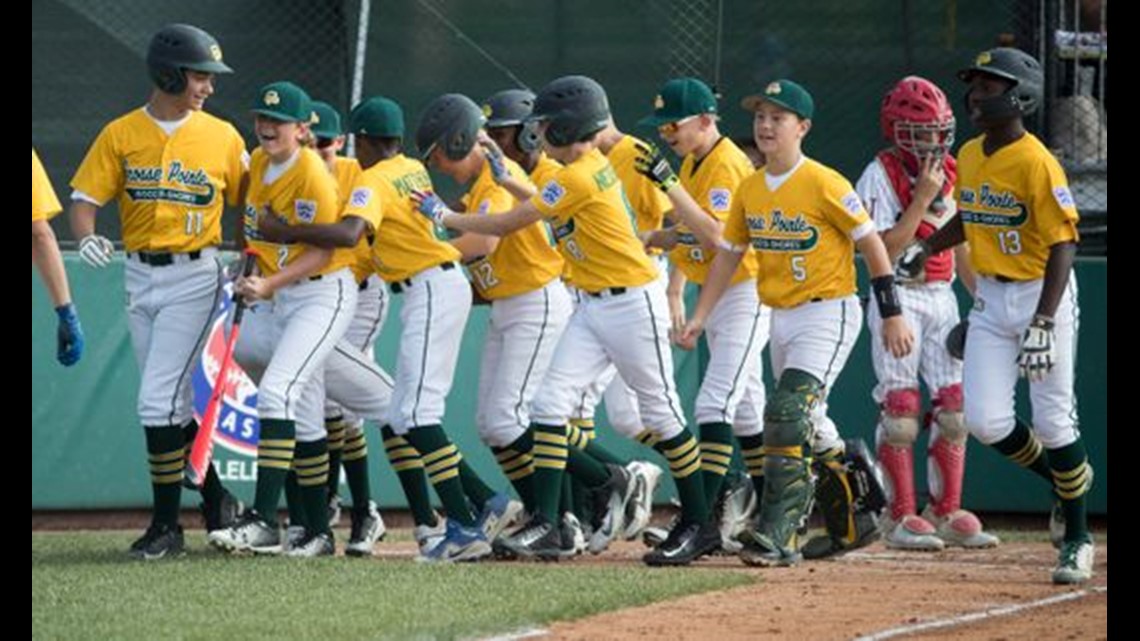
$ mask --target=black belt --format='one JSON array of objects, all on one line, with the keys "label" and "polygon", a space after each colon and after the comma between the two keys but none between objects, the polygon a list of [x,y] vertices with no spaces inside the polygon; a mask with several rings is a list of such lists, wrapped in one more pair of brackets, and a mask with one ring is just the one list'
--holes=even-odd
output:
[{"label": "black belt", "polygon": [[141,252],[133,252],[132,256],[141,262],[153,266],[168,266],[174,264],[174,255],[186,255],[192,261],[200,259],[202,255],[202,250],[195,250],[185,254],[163,253]]},{"label": "black belt", "polygon": [[1008,283],[1017,282],[1016,279],[1000,275],[996,275],[992,277],[997,281],[1003,283]]},{"label": "black belt", "polygon": [[610,288],[606,288],[597,292],[584,292],[591,297],[599,298],[608,293],[611,295],[620,295],[626,293],[627,288],[623,287],[614,287]]},{"label": "black belt", "polygon": [[363,292],[367,290],[369,286],[369,281],[367,278],[361,282],[360,283],[358,287],[360,292]]},{"label": "black belt", "polygon": [[[390,286],[392,293],[398,294],[402,293],[414,283],[411,278],[401,280],[392,282],[391,281]],[[437,266],[443,271],[449,271],[457,268],[456,262],[445,262]],[[426,272],[428,268],[419,272],[421,273]]]},{"label": "black belt", "polygon": [[311,276],[307,279],[312,282],[316,281],[320,281],[323,279],[324,275],[319,274]]}]

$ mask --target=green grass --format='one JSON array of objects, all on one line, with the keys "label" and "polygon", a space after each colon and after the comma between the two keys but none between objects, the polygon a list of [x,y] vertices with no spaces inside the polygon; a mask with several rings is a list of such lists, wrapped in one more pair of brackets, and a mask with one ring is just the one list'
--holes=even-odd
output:
[{"label": "green grass", "polygon": [[622,565],[489,563],[448,566],[428,566],[402,560],[228,558],[207,550],[201,533],[189,536],[190,553],[177,560],[149,563],[129,560],[125,555],[132,533],[33,533],[33,639],[313,639],[319,641],[347,641],[353,639],[452,639],[508,631],[691,594],[736,586],[758,580],[753,574],[705,569],[674,571]]}]

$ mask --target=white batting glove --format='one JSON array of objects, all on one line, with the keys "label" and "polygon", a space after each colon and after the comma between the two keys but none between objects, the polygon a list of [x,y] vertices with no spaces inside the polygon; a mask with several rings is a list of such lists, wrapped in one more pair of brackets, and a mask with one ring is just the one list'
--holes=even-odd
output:
[{"label": "white batting glove", "polygon": [[1020,374],[1025,377],[1031,382],[1041,382],[1051,370],[1054,364],[1054,321],[1050,318],[1038,315],[1033,318],[1023,337],[1018,361]]},{"label": "white batting glove", "polygon": [[109,265],[113,261],[114,247],[112,242],[105,237],[95,234],[90,234],[81,239],[79,245],[79,251],[81,259],[90,266],[96,268],[103,268]]},{"label": "white batting glove", "polygon": [[897,281],[903,283],[911,283],[920,282],[925,279],[925,263],[930,253],[924,242],[920,240],[916,240],[905,247],[899,255],[895,269],[895,276]]}]

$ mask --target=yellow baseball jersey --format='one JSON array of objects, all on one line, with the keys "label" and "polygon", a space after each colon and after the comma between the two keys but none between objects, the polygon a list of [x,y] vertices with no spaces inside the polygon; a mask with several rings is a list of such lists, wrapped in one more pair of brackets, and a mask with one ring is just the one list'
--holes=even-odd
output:
[{"label": "yellow baseball jersey", "polygon": [[1031,280],[1043,278],[1051,246],[1058,243],[1079,240],[1077,225],[1079,216],[1063,170],[1056,159],[1036,137],[1027,133],[1022,138],[987,157],[983,152],[982,137],[969,140],[959,151],[956,196],[970,250],[970,261],[975,271],[985,276],[999,276],[1016,280]]},{"label": "yellow baseball jersey", "polygon": [[[258,217],[265,214],[266,208],[289,225],[331,224],[338,220],[339,202],[336,182],[322,159],[312,149],[302,148],[293,162],[284,172],[269,184],[265,184],[265,175],[270,166],[269,156],[259,147],[252,155],[250,163],[250,182],[246,199],[244,230],[248,246],[255,250],[260,271],[264,276],[276,273],[295,260],[307,250],[308,246],[302,243],[286,245],[271,243],[261,239],[258,230]],[[317,273],[327,274],[348,266],[352,261],[352,250],[336,249],[329,263]]]},{"label": "yellow baseball jersey", "polygon": [[[488,300],[505,298],[536,290],[559,277],[562,271],[563,260],[554,246],[546,224],[539,221],[525,228],[503,236],[490,254],[467,265],[473,283],[481,295]],[[490,163],[484,163],[483,169],[464,198],[467,215],[492,215],[506,213],[517,205],[516,199],[505,189],[496,183],[490,170]],[[508,158],[503,158],[512,175],[520,177],[526,175],[519,166]]]},{"label": "yellow baseball jersey", "polygon": [[[339,204],[342,211],[347,203],[351,191],[363,170],[354,158],[336,157],[333,173],[337,183],[338,190]],[[371,256],[372,251],[367,236],[361,239],[352,251],[353,261],[350,267],[357,282],[360,283],[367,279],[375,270]]]},{"label": "yellow baseball jersey", "polygon": [[60,212],[62,208],[43,166],[33,148],[32,153],[32,222],[50,219]]},{"label": "yellow baseball jersey", "polygon": [[530,180],[533,185],[545,185],[563,166],[558,162],[542,152],[534,168],[529,175]]},{"label": "yellow baseball jersey", "polygon": [[[731,205],[732,197],[741,181],[755,171],[747,156],[728,137],[722,137],[699,163],[691,153],[683,159],[679,175],[681,185],[707,214],[723,222],[727,218]],[[705,250],[696,236],[687,226],[680,224],[677,229],[678,235],[678,244],[669,254],[670,261],[678,267],[690,281],[703,285],[716,250],[710,252]],[[757,260],[753,251],[747,250],[731,281],[733,285],[757,276]]]},{"label": "yellow baseball jersey", "polygon": [[626,134],[622,139],[611,148],[607,156],[623,186],[624,192],[635,215],[636,231],[648,231],[662,229],[665,213],[673,208],[667,196],[648,179],[636,171],[635,162],[638,155],[635,145],[639,143],[647,146],[645,142]]},{"label": "yellow baseball jersey", "polygon": [[725,231],[725,240],[736,245],[751,245],[759,260],[758,292],[762,302],[774,308],[791,308],[810,301],[840,298],[854,293],[857,289],[853,237],[875,232],[873,225],[852,185],[839,173],[811,159],[804,158],[802,164],[773,191],[768,186],[763,168],[741,182],[733,199]]},{"label": "yellow baseball jersey", "polygon": [[548,220],[565,261],[572,266],[574,285],[588,292],[598,292],[606,288],[640,286],[655,280],[658,271],[635,234],[632,214],[613,166],[599,150],[593,149],[564,167],[530,200]]},{"label": "yellow baseball jersey", "polygon": [[419,213],[410,197],[412,190],[427,191],[432,190],[431,179],[422,163],[401,154],[375,164],[362,172],[352,190],[343,213],[364,219],[370,225],[374,238],[372,245],[372,258],[377,274],[387,282],[404,280],[428,268],[460,259],[461,253],[451,245],[436,237],[432,222]]},{"label": "yellow baseball jersey", "polygon": [[127,251],[187,252],[219,244],[222,238],[220,223],[224,201],[237,206],[241,182],[246,169],[245,147],[242,138],[231,124],[201,111],[192,112],[186,121],[168,136],[144,109],[140,108],[108,124],[95,140],[71,182],[72,188],[90,197],[102,206],[117,196],[122,226],[123,240]]}]

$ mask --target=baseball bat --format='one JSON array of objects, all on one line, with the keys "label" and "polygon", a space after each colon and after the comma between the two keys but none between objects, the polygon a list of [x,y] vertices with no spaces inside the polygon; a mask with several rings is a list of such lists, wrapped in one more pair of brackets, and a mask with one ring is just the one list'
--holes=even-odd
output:
[{"label": "baseball bat", "polygon": [[[228,384],[227,378],[233,359],[233,351],[239,336],[240,326],[246,305],[244,299],[235,289],[233,296],[234,311],[231,332],[225,346],[223,357],[213,389],[204,413],[202,423],[196,435],[185,472],[188,482],[198,489],[203,485],[211,461],[218,416]],[[247,249],[243,257],[242,268],[243,277],[251,276],[257,254]]]}]

